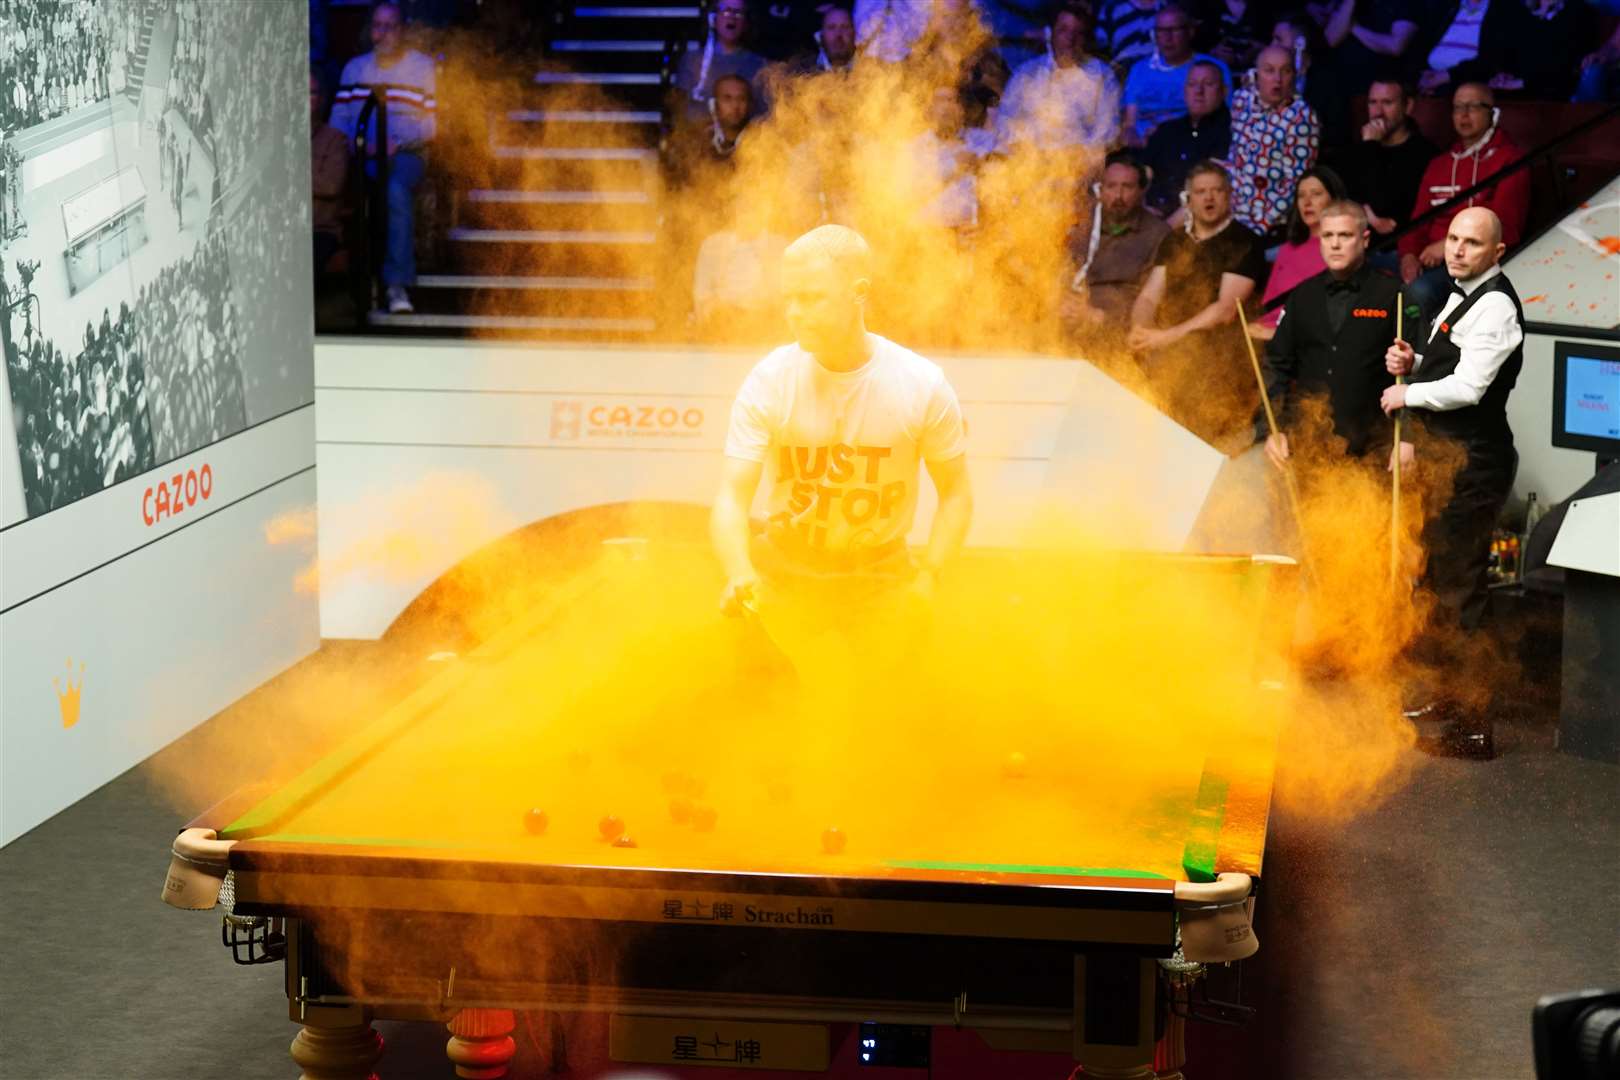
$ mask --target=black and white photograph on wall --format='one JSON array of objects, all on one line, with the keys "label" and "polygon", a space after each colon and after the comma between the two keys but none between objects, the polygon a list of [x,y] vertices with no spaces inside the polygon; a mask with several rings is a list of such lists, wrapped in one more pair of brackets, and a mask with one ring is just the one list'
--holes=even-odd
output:
[{"label": "black and white photograph on wall", "polygon": [[311,401],[306,70],[297,51],[276,45],[306,34],[306,0],[0,0],[0,249],[0,328],[10,409],[0,423],[0,526],[43,514]]}]

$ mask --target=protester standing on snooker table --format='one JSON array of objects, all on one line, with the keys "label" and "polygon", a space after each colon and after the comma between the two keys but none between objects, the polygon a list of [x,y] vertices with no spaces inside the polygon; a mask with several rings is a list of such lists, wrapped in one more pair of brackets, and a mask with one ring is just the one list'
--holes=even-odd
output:
[{"label": "protester standing on snooker table", "polygon": [[[797,342],[772,351],[748,375],[733,404],[725,449],[723,481],[710,518],[713,541],[727,578],[721,609],[730,614],[755,613],[802,678],[826,671],[846,683],[889,671],[915,641],[919,611],[932,596],[938,576],[964,542],[972,514],[962,414],[956,395],[938,365],[866,329],[866,308],[871,286],[870,251],[859,233],[829,224],[801,236],[784,253],[780,277],[787,321]],[[914,563],[906,543],[917,505],[921,462],[937,490],[938,505],[921,563]],[[748,512],[768,472],[768,516],[763,533],[753,536]]]},{"label": "protester standing on snooker table", "polygon": [[[1394,380],[1386,366],[1386,353],[1396,334],[1399,282],[1368,265],[1369,221],[1361,204],[1341,199],[1322,209],[1317,232],[1327,270],[1299,284],[1289,295],[1274,337],[1267,343],[1263,365],[1266,389],[1280,429],[1271,435],[1263,407],[1255,416],[1255,436],[1274,465],[1285,466],[1296,447],[1300,400],[1313,395],[1326,396],[1334,434],[1345,441],[1344,453],[1351,458],[1388,457],[1393,444],[1393,425],[1380,411],[1381,394]],[[1412,443],[1402,441],[1402,464],[1412,462]]]},{"label": "protester standing on snooker table", "polygon": [[[1452,290],[1431,325],[1420,352],[1406,341],[1396,341],[1386,352],[1387,369],[1394,375],[1411,375],[1409,384],[1389,386],[1380,400],[1386,414],[1405,407],[1415,419],[1420,452],[1424,436],[1454,439],[1466,450],[1466,460],[1455,480],[1451,499],[1426,527],[1427,581],[1439,600],[1428,632],[1419,644],[1418,659],[1432,662],[1454,687],[1480,682],[1464,665],[1479,654],[1479,632],[1488,612],[1487,572],[1490,536],[1513,482],[1518,460],[1505,406],[1522,366],[1523,314],[1518,296],[1498,265],[1504,250],[1501,220],[1489,208],[1477,207],[1461,210],[1448,226],[1444,252]],[[1408,716],[1446,719],[1446,725],[1425,746],[1439,752],[1488,757],[1493,753],[1488,703],[1460,701],[1458,693],[1441,691],[1409,702]]]}]

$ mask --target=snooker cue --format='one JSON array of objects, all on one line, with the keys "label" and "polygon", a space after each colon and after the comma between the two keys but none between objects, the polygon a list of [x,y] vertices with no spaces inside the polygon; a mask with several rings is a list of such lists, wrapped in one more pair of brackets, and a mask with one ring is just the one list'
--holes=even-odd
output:
[{"label": "snooker cue", "polygon": [[[1400,511],[1402,470],[1400,452],[1404,411],[1404,407],[1394,413],[1394,445],[1392,461],[1392,488],[1390,554],[1390,579],[1393,584],[1397,580],[1399,568],[1400,530]],[[1403,340],[1403,325],[1404,303],[1403,293],[1398,290],[1396,312],[1396,341]],[[1404,385],[1404,376],[1398,374],[1395,379],[1396,385]]]},{"label": "snooker cue", "polygon": [[[1296,480],[1289,461],[1285,461],[1282,469],[1287,497],[1299,537],[1301,561],[1308,577],[1314,580],[1315,574],[1309,554]],[[1279,432],[1272,404],[1265,386],[1262,371],[1253,339],[1249,334],[1247,321],[1241,301],[1237,306],[1238,317],[1266,416],[1269,433],[1276,436]]]}]

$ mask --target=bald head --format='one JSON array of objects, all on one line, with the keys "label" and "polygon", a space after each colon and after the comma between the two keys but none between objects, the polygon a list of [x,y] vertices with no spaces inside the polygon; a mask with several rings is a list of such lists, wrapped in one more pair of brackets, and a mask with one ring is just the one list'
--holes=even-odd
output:
[{"label": "bald head", "polygon": [[1273,45],[1265,48],[1258,55],[1255,67],[1255,84],[1256,92],[1262,104],[1270,108],[1278,108],[1291,103],[1294,97],[1297,75],[1293,55],[1289,50]]},{"label": "bald head", "polygon": [[1498,216],[1490,209],[1483,207],[1472,207],[1460,211],[1450,222],[1445,243],[1447,270],[1453,278],[1460,281],[1474,278],[1488,271],[1499,262],[1506,248],[1502,241],[1502,225]]}]

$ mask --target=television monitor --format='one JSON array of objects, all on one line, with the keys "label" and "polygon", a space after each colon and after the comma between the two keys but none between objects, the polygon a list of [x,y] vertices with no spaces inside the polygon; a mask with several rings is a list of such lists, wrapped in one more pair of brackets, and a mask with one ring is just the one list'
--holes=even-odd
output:
[{"label": "television monitor", "polygon": [[1620,346],[1590,344],[1560,341],[1555,343],[1552,444],[1559,447],[1595,452],[1601,459],[1620,460]]}]

